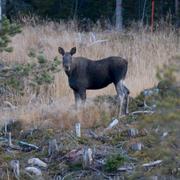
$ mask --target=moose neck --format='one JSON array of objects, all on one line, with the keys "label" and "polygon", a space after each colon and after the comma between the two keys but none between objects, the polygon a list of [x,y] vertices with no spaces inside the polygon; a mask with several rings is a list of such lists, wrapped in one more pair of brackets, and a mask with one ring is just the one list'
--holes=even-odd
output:
[{"label": "moose neck", "polygon": [[65,72],[69,79],[71,75],[75,68],[75,64],[73,63],[72,62],[71,67],[69,71],[65,71]]},{"label": "moose neck", "polygon": [[71,74],[71,70],[69,71],[65,71],[65,72],[68,77],[69,78]]}]

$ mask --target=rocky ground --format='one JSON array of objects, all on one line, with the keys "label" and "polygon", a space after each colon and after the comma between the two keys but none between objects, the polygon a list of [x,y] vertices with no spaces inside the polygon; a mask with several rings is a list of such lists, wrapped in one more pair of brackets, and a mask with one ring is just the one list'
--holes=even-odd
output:
[{"label": "rocky ground", "polygon": [[[157,86],[143,91],[140,95],[135,98],[130,98],[129,115],[116,119],[112,119],[106,120],[104,126],[98,125],[90,129],[81,129],[81,136],[77,135],[74,130],[42,129],[34,129],[24,130],[20,122],[16,121],[8,124],[2,127],[0,137],[0,179],[52,179],[56,180],[79,179],[148,179],[159,180],[180,179],[180,134],[179,130],[180,126],[180,87],[171,74],[164,74],[163,78]],[[114,108],[116,103],[113,97],[107,96],[102,96],[95,99],[96,107],[100,106],[102,102],[107,101],[112,109]],[[106,118],[105,113],[102,117]]]}]

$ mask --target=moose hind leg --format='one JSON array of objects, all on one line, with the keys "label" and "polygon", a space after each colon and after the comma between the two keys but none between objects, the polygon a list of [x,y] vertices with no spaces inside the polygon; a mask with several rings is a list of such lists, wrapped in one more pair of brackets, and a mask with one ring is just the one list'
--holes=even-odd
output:
[{"label": "moose hind leg", "polygon": [[128,88],[123,85],[123,81],[121,80],[116,84],[115,85],[119,101],[119,112],[118,114],[119,116],[124,115],[128,113],[128,103],[129,99],[128,95],[129,97],[129,92]]},{"label": "moose hind leg", "polygon": [[129,112],[128,105],[129,107],[129,93],[130,93],[128,88],[124,85],[123,84],[124,89],[125,90],[123,90],[125,95],[124,102],[125,110],[125,114],[128,114]]}]

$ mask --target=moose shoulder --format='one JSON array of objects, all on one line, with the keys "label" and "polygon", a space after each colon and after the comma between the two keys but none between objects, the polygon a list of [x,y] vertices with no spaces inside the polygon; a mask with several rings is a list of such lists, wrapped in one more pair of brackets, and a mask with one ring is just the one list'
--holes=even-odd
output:
[{"label": "moose shoulder", "polygon": [[73,89],[75,98],[76,106],[81,100],[81,102],[85,102],[86,98],[86,90],[89,89],[100,89],[105,87],[111,83],[113,83],[115,86],[119,100],[120,112],[119,110],[120,115],[127,113],[128,99],[129,90],[123,85],[123,81],[121,80],[124,80],[126,75],[128,66],[128,62],[124,59],[120,57],[115,56],[109,57],[99,60],[92,60],[82,57],[73,57],[73,55],[76,51],[75,47],[70,50],[70,52],[65,52],[63,48],[59,47],[59,52],[63,57],[63,66],[64,70],[68,77],[69,82],[69,86]]}]

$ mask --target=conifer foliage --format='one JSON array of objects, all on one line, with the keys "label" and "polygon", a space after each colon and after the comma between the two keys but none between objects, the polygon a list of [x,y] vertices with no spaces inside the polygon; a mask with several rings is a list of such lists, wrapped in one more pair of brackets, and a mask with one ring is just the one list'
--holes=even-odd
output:
[{"label": "conifer foliage", "polygon": [[[56,57],[52,60],[51,61],[47,59],[43,53],[44,52],[40,52],[36,53],[35,50],[30,50],[29,54],[28,55],[31,60],[30,62],[22,64],[16,63],[11,64],[7,64],[3,59],[0,59],[0,87],[1,91],[5,92],[7,91],[13,93],[18,93],[23,94],[24,91],[27,86],[36,87],[37,87],[44,84],[49,84],[53,82],[55,73],[60,70],[58,66],[61,62]],[[21,32],[21,30],[20,26],[14,23],[11,24],[9,20],[8,19],[4,17],[2,21],[0,33],[0,53],[4,52],[5,51],[9,53],[13,51],[13,49],[9,44],[11,41],[11,37],[15,36],[16,34]],[[1,96],[3,94],[1,93],[0,93]]]}]

